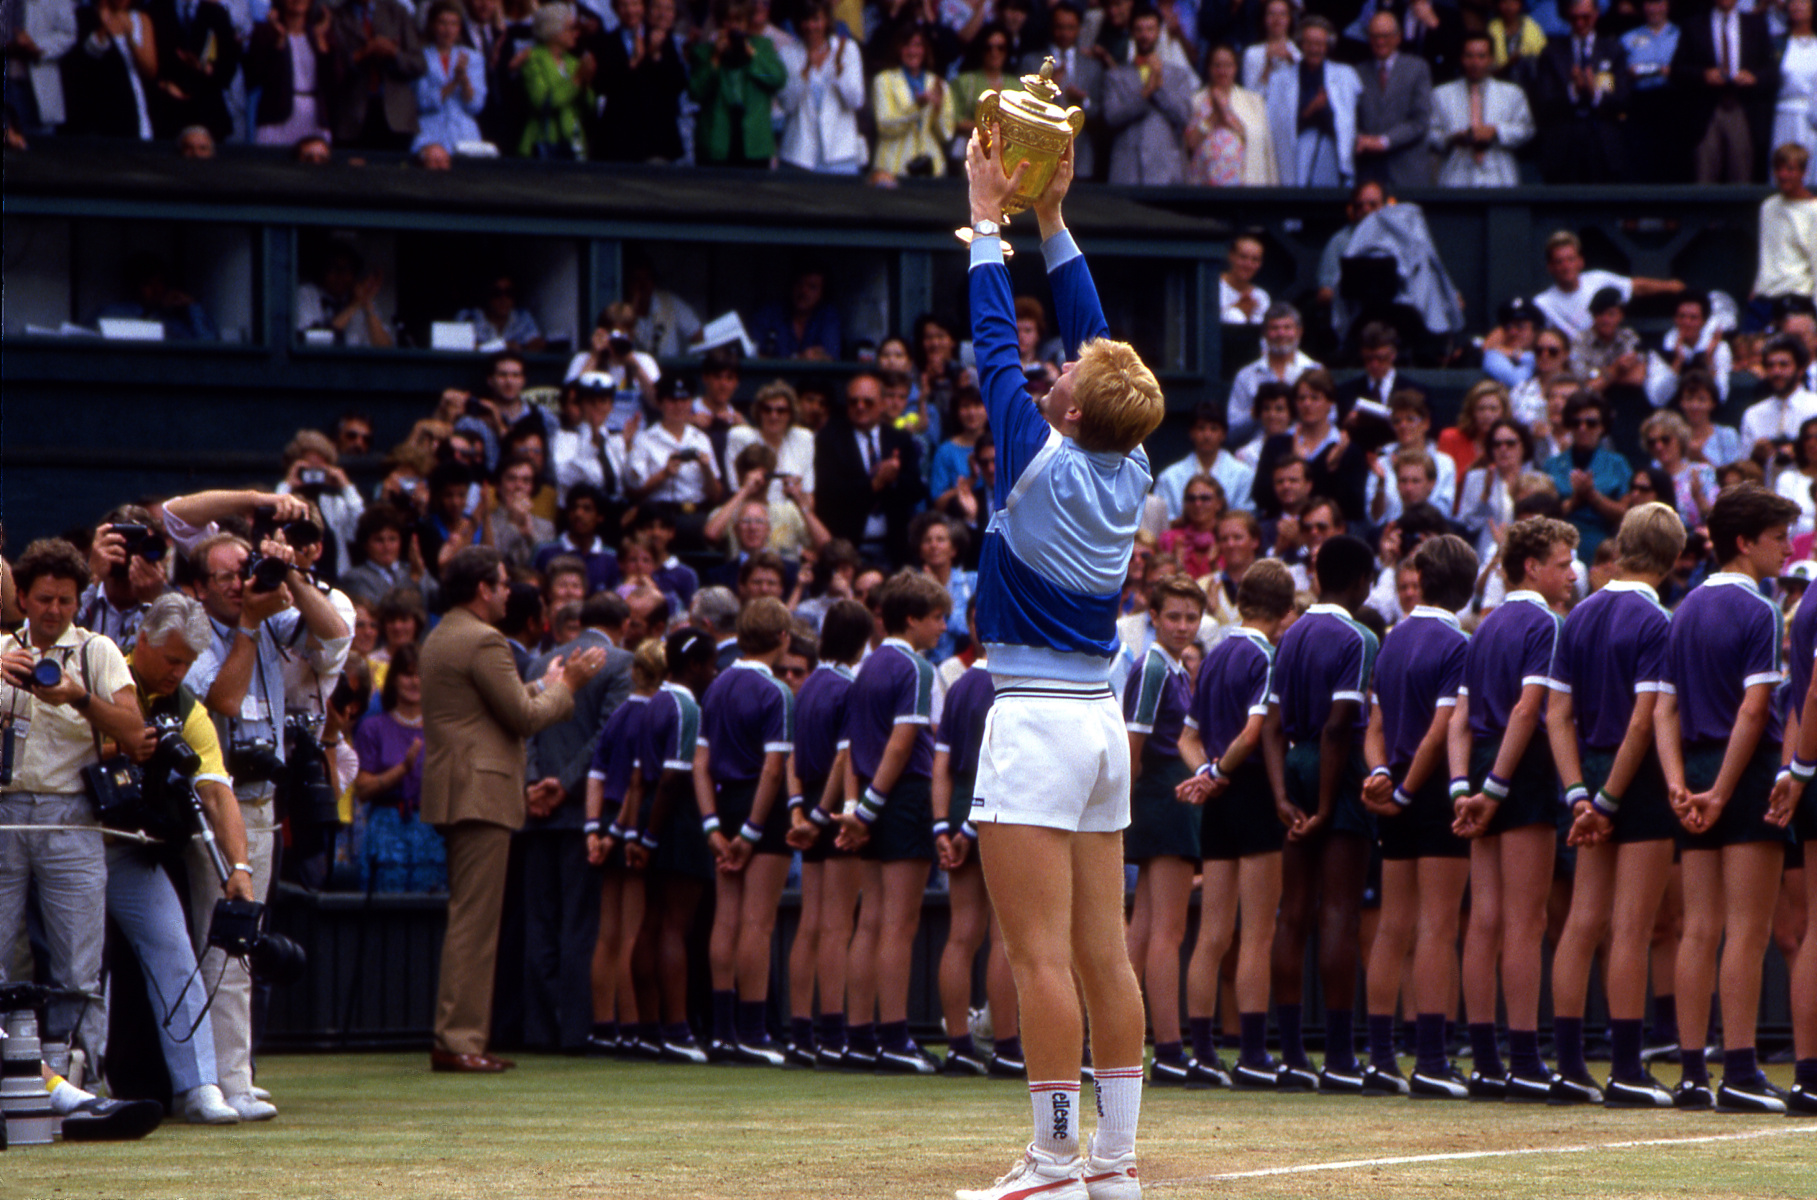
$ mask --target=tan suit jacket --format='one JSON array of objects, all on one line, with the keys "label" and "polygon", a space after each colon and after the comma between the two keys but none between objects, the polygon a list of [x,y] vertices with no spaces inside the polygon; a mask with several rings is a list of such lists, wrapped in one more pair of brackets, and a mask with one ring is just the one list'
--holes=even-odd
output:
[{"label": "tan suit jacket", "polygon": [[518,675],[506,636],[462,607],[451,610],[425,640],[421,656],[424,750],[421,819],[434,826],[450,826],[463,821],[482,821],[514,830],[522,827],[525,819],[525,741],[531,735],[572,715],[573,695],[563,682],[534,697]]}]

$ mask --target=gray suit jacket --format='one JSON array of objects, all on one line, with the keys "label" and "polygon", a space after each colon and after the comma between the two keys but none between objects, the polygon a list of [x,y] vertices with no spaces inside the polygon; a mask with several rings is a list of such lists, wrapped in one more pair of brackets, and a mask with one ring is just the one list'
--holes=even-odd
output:
[{"label": "gray suit jacket", "polygon": [[572,716],[539,732],[529,740],[525,778],[530,782],[550,777],[560,779],[566,793],[563,803],[547,818],[527,818],[526,829],[579,829],[584,819],[584,806],[589,766],[603,723],[630,694],[632,653],[616,647],[598,630],[586,629],[573,642],[536,657],[525,676],[532,680],[540,678],[553,660],[597,646],[608,648],[605,666],[576,694]]},{"label": "gray suit jacket", "polygon": [[1150,96],[1144,96],[1139,68],[1134,65],[1117,66],[1104,77],[1105,119],[1113,137],[1108,182],[1121,185],[1167,186],[1183,184],[1185,172],[1183,131],[1190,118],[1195,82],[1188,73],[1171,66],[1164,67],[1161,86]]},{"label": "gray suit jacket", "polygon": [[1432,160],[1426,144],[1430,129],[1432,81],[1428,64],[1416,55],[1396,54],[1384,91],[1377,63],[1373,60],[1354,68],[1362,86],[1357,104],[1357,134],[1384,136],[1389,140],[1388,152],[1356,155],[1357,181],[1376,180],[1397,188],[1427,186],[1432,182]]},{"label": "gray suit jacket", "polygon": [[[1084,101],[1062,97],[1061,104],[1065,108],[1077,104],[1086,114],[1085,131],[1075,139],[1075,176],[1082,179],[1094,178],[1095,162],[1094,142],[1103,129],[1103,89],[1104,73],[1101,64],[1080,45],[1074,47],[1072,67],[1055,78],[1062,87],[1073,86],[1085,93]],[[1038,74],[1046,57],[1053,57],[1058,65],[1064,68],[1064,53],[1051,45],[1044,49],[1033,53],[1023,59],[1020,67],[1022,74]]]}]

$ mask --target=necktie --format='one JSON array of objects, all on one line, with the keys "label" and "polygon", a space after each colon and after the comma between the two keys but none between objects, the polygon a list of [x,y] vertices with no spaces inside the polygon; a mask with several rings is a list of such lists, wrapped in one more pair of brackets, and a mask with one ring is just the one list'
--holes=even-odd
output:
[{"label": "necktie", "polygon": [[1469,120],[1472,127],[1480,126],[1483,122],[1483,102],[1482,89],[1480,85],[1469,85]]},{"label": "necktie", "polygon": [[1579,66],[1588,69],[1591,62],[1591,40],[1586,38],[1580,40],[1578,44],[1579,48],[1578,59]]},{"label": "necktie", "polygon": [[603,428],[595,432],[595,447],[602,474],[602,492],[608,497],[615,496],[618,488],[616,474],[607,451],[607,434]]},{"label": "necktie", "polygon": [[868,456],[867,470],[873,470],[880,461],[881,454],[878,430],[874,428],[866,434],[866,444]]},{"label": "necktie", "polygon": [[1732,77],[1732,59],[1730,18],[1726,15],[1721,18],[1722,35],[1721,40],[1721,68],[1724,78],[1728,79]]},{"label": "necktie", "polygon": [[1379,85],[1384,92],[1387,90],[1389,82],[1389,66],[1386,61],[1382,61],[1378,67],[1378,73]]}]

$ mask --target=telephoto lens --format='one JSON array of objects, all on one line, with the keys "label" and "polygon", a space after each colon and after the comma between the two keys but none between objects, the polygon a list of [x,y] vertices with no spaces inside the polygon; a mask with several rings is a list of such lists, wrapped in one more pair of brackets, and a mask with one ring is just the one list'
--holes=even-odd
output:
[{"label": "telephoto lens", "polygon": [[32,668],[32,678],[34,685],[44,688],[54,688],[62,682],[63,674],[61,667],[54,659],[41,659]]},{"label": "telephoto lens", "polygon": [[6,1144],[12,1146],[47,1145],[53,1141],[57,1121],[41,1072],[42,1051],[36,1014],[30,1009],[22,1009],[4,1014],[6,1039],[0,1042],[0,1116],[5,1122]]}]

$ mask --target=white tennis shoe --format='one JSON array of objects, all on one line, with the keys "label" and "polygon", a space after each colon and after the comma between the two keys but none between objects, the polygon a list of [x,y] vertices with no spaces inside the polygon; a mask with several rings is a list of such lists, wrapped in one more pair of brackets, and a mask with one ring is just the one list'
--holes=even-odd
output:
[{"label": "white tennis shoe", "polygon": [[1086,1185],[1083,1160],[1076,1156],[1065,1160],[1049,1154],[1030,1144],[1019,1162],[988,1189],[962,1189],[955,1192],[956,1200],[1092,1200]]}]

